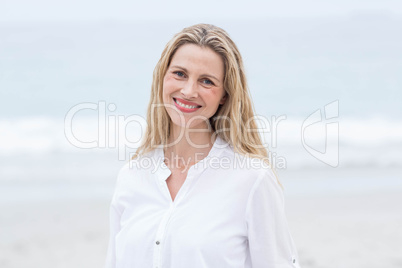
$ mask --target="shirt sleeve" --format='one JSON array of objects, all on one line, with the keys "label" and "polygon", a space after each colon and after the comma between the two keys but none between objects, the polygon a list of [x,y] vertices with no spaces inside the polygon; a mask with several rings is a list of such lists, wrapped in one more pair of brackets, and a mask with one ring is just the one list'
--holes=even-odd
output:
[{"label": "shirt sleeve", "polygon": [[268,169],[259,176],[250,193],[246,211],[246,219],[248,235],[249,255],[252,268],[300,268],[297,251],[289,230],[285,214],[283,192],[272,170]]},{"label": "shirt sleeve", "polygon": [[120,221],[121,213],[117,205],[117,197],[119,193],[119,187],[121,183],[121,175],[122,171],[120,171],[117,180],[109,210],[109,241],[107,251],[106,259],[105,268],[116,268],[116,250],[115,239],[120,230]]}]

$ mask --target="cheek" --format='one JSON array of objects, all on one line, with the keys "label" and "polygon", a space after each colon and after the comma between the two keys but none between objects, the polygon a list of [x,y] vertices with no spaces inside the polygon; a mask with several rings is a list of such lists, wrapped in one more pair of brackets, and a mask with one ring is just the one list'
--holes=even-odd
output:
[{"label": "cheek", "polygon": [[164,92],[166,92],[168,94],[173,91],[174,91],[175,85],[176,83],[174,78],[170,77],[165,77],[164,81],[163,82],[163,88]]},{"label": "cheek", "polygon": [[219,105],[219,103],[221,99],[222,94],[218,91],[212,91],[214,92],[209,92],[205,97],[205,99],[211,104],[209,105],[213,105],[215,106]]},{"label": "cheek", "polygon": [[165,102],[168,101],[169,97],[171,93],[171,91],[169,85],[166,83],[164,83],[163,86],[162,91],[163,89],[163,99]]}]

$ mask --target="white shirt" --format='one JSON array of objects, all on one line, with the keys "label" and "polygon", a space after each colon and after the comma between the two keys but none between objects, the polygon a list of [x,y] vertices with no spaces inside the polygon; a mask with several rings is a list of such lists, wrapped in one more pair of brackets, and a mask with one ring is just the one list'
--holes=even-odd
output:
[{"label": "white shirt", "polygon": [[190,167],[185,181],[173,201],[165,180],[170,176],[171,172],[164,162],[164,153],[162,148],[158,148],[126,164],[119,173],[110,211],[110,238],[106,262],[106,268],[255,268],[299,268],[297,251],[289,231],[284,211],[284,200],[282,191],[271,169],[259,159],[242,156],[233,152],[233,148],[218,136],[207,157]]}]

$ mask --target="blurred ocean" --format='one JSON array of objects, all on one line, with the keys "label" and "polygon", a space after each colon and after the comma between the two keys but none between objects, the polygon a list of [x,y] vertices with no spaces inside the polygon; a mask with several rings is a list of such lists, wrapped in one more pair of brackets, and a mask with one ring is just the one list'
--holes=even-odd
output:
[{"label": "blurred ocean", "polygon": [[[98,112],[105,118],[117,121],[119,117],[137,116],[144,118],[149,97],[153,69],[166,42],[183,27],[192,24],[185,21],[166,21],[130,22],[107,20],[98,22],[16,23],[0,23],[0,156],[1,160],[0,179],[31,178],[32,171],[27,164],[24,169],[16,168],[22,159],[42,159],[43,167],[38,163],[31,168],[42,170],[58,155],[68,154],[104,157],[108,160],[127,160],[129,152],[134,152],[135,148],[126,148],[127,142],[133,147],[137,145],[145,126],[134,122],[128,122],[120,128],[99,117]],[[401,107],[402,93],[402,37],[396,33],[402,31],[402,19],[384,14],[357,14],[344,17],[327,19],[276,19],[256,21],[217,21],[211,22],[227,30],[239,47],[244,59],[250,87],[258,115],[266,118],[273,125],[272,117],[281,118],[276,126],[276,133],[265,133],[271,150],[277,157],[286,159],[286,169],[292,170],[329,167],[308,153],[302,144],[303,122],[316,111],[333,102],[338,102],[337,116],[330,121],[339,124],[339,168],[402,168],[402,111]],[[98,109],[88,109],[77,112],[72,119],[72,133],[76,139],[87,142],[96,141],[102,136],[107,140],[91,149],[78,148],[65,139],[65,117],[71,109],[83,103],[89,103]],[[303,134],[305,141],[323,153],[326,149],[325,144],[327,137],[325,119]],[[103,112],[100,107],[102,103],[106,105]]]}]

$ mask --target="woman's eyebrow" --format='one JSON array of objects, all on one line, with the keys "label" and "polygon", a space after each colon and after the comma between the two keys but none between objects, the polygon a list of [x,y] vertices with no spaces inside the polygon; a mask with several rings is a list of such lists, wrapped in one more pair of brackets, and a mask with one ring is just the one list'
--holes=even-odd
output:
[{"label": "woman's eyebrow", "polygon": [[[220,80],[214,76],[209,74],[202,74],[201,76],[209,77],[214,79],[218,81],[219,83],[220,81]],[[189,71],[185,68],[181,66],[175,65],[174,65],[169,68],[177,68],[181,69],[186,72],[187,72]]]}]

